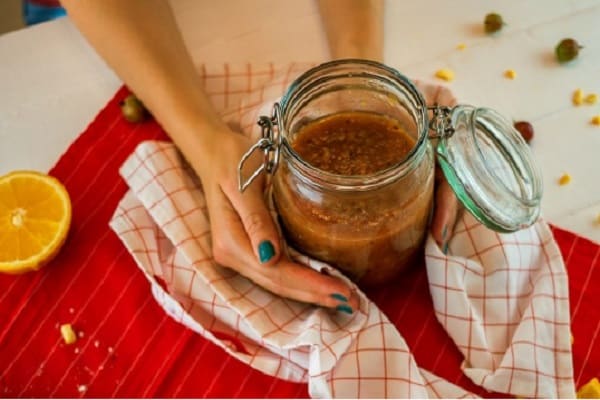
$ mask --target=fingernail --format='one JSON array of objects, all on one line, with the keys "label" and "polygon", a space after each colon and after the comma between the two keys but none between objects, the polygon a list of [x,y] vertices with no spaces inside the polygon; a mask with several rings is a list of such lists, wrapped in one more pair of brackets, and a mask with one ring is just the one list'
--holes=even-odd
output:
[{"label": "fingernail", "polygon": [[258,245],[259,260],[262,264],[268,261],[273,257],[275,252],[273,244],[268,240],[264,240]]},{"label": "fingernail", "polygon": [[446,239],[447,230],[447,226],[446,224],[443,228],[442,233],[442,239],[446,240],[444,239]]},{"label": "fingernail", "polygon": [[443,246],[443,253],[446,254],[448,253],[448,242],[445,242]]},{"label": "fingernail", "polygon": [[346,302],[348,302],[348,299],[344,296],[342,294],[336,293],[334,293],[330,295],[330,297],[339,301]]},{"label": "fingernail", "polygon": [[353,314],[353,311],[351,307],[345,304],[341,304],[336,307],[337,312],[338,311],[343,312],[349,314]]}]

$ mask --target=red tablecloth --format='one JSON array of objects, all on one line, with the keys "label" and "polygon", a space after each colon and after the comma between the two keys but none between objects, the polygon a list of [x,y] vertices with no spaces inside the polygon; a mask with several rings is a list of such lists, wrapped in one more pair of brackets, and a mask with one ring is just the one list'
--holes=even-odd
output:
[{"label": "red tablecloth", "polygon": [[[171,320],[154,301],[148,283],[116,236],[108,227],[108,222],[117,204],[127,189],[117,173],[120,165],[140,141],[151,139],[166,139],[164,132],[153,120],[137,125],[126,122],[121,116],[118,103],[128,92],[123,87],[65,153],[50,173],[65,183],[73,201],[73,223],[68,241],[58,257],[40,271],[19,276],[0,275],[0,397],[308,397],[306,385],[281,381],[251,369],[200,336]],[[368,294],[396,325],[406,340],[420,366],[481,395],[488,395],[462,375],[460,368],[462,357],[434,317],[424,268],[415,268],[400,280]],[[554,228],[554,234],[566,261],[570,282],[574,366],[577,387],[600,374],[600,302],[593,290],[600,278],[600,246],[566,231]],[[70,322],[81,337],[74,345],[65,345],[60,335],[59,325]]]}]

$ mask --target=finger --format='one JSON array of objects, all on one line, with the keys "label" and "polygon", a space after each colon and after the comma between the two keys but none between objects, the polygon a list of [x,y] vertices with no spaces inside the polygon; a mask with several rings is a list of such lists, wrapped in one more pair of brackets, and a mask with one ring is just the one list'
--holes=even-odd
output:
[{"label": "finger", "polygon": [[[435,209],[432,222],[431,231],[434,238],[444,253],[447,253],[448,242],[452,235],[459,212],[461,208],[454,192],[444,177],[436,179]],[[438,168],[437,174],[441,174]]]},{"label": "finger", "polygon": [[280,238],[263,196],[261,182],[255,182],[253,187],[249,187],[244,193],[240,193],[237,187],[223,187],[223,191],[228,198],[237,213],[247,235],[256,258],[263,266],[271,266],[276,264],[280,255]]},{"label": "finger", "polygon": [[306,266],[294,263],[285,257],[280,258],[276,268],[266,268],[258,262],[253,253],[249,239],[237,213],[223,193],[212,196],[209,202],[213,243],[213,254],[215,261],[222,265],[232,268],[258,285],[280,296],[304,302],[331,308],[343,313],[352,313],[359,308],[358,296],[345,282],[338,278],[324,275]]},{"label": "finger", "polygon": [[213,240],[216,240],[220,255],[216,261],[221,264],[232,268],[257,284],[278,295],[300,301],[337,309],[343,312],[352,312],[359,306],[358,297],[347,284],[338,278],[322,274],[306,266],[292,262],[286,257],[282,257],[275,268],[266,268],[257,261],[253,254],[251,243],[236,211],[223,194],[223,198],[217,200],[220,206],[210,213],[220,220],[213,226]]},{"label": "finger", "polygon": [[256,263],[256,258],[252,249],[251,245],[238,214],[220,188],[218,187],[213,190],[206,192],[207,206],[209,211],[210,219],[213,254],[215,261],[224,266],[232,268],[239,272],[242,265],[251,265]]},{"label": "finger", "polygon": [[334,309],[340,312],[351,314],[359,308],[359,298],[356,292],[348,285],[342,279],[320,273],[306,266],[292,262],[283,256],[275,268],[259,270],[261,276],[256,278],[258,283],[272,292],[285,297]]}]

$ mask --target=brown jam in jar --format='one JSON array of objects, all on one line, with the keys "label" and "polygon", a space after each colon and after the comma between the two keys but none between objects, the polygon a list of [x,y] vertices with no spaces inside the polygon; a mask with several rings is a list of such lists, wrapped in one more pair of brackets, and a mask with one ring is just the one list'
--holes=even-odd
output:
[{"label": "brown jam in jar", "polygon": [[333,174],[353,176],[372,174],[388,168],[400,162],[408,154],[415,144],[415,140],[400,128],[399,122],[385,116],[366,112],[349,111],[331,115],[310,123],[299,130],[291,147],[299,154],[302,159],[314,167]]},{"label": "brown jam in jar", "polygon": [[[284,162],[274,179],[274,197],[286,236],[294,247],[320,260],[331,263],[362,285],[372,285],[385,282],[407,267],[420,252],[430,212],[433,192],[433,177],[431,165],[423,163],[410,174],[373,190],[361,191],[335,191],[309,185],[298,179]],[[294,136],[291,147],[310,166],[326,173],[349,177],[371,176],[394,167],[404,161],[415,145],[415,139],[406,132],[400,121],[376,113],[356,111],[345,111],[320,118],[301,127]]]}]

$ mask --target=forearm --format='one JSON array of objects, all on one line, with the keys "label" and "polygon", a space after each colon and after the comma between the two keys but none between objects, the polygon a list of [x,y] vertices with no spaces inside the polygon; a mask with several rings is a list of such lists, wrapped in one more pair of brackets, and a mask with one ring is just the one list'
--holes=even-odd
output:
[{"label": "forearm", "polygon": [[121,78],[139,97],[181,149],[197,149],[211,139],[202,133],[215,131],[222,123],[202,89],[200,80],[185,46],[169,5],[164,0],[62,0],[63,4],[67,10],[69,15],[91,44]]},{"label": "forearm", "polygon": [[332,58],[360,58],[383,61],[383,0],[318,0],[319,8],[325,29]]}]

